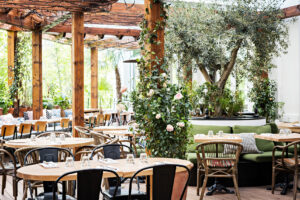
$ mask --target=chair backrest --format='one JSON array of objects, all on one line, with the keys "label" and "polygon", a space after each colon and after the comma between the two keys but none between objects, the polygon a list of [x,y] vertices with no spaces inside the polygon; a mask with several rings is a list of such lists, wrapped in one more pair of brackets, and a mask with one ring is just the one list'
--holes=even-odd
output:
[{"label": "chair backrest", "polygon": [[66,161],[66,158],[70,156],[73,157],[73,161],[74,159],[74,157],[70,150],[62,148],[50,147],[47,147],[43,148],[37,148],[30,151],[26,154],[24,160],[24,164],[25,166],[28,165],[41,163],[45,161],[48,162],[50,161],[55,162],[62,162]]},{"label": "chair backrest", "polygon": [[202,163],[205,168],[210,167],[214,167],[219,166],[226,167],[226,166],[230,167],[235,166],[236,168],[241,153],[243,149],[243,147],[241,144],[233,142],[223,142],[219,141],[221,142],[207,142],[200,144],[196,147],[197,155],[197,159]]},{"label": "chair backrest", "polygon": [[1,135],[3,138],[4,139],[6,138],[4,137],[10,136],[14,136],[16,132],[16,125],[2,125],[1,130]]},{"label": "chair backrest", "polygon": [[95,124],[100,125],[104,125],[105,121],[104,123],[105,119],[104,121],[104,115],[101,113],[97,115],[97,123]]},{"label": "chair backrest", "polygon": [[45,121],[36,121],[35,124],[35,130],[38,132],[45,132],[47,129],[47,122]]},{"label": "chair backrest", "polygon": [[61,135],[66,135],[64,136],[69,138],[73,136],[69,133],[65,132],[46,132],[44,133],[40,134],[36,136],[37,138],[46,137],[50,136],[51,134],[55,133],[55,136],[58,137]]},{"label": "chair backrest", "polygon": [[[11,163],[13,166],[13,172],[15,177],[16,175],[16,170],[17,170],[15,157],[9,152],[6,150],[1,148],[0,151],[0,167],[1,167],[3,171],[5,171],[7,166],[5,163],[11,162]],[[7,159],[8,158],[10,159]]]},{"label": "chair backrest", "polygon": [[91,134],[89,133],[90,131],[88,128],[79,126],[75,126],[74,129],[78,132],[79,136],[79,137],[86,138],[91,138]]},{"label": "chair backrest", "polygon": [[134,156],[136,156],[133,150],[129,146],[122,144],[103,144],[105,145],[101,145],[94,148],[91,154],[91,157],[90,157],[92,160],[96,153],[100,153],[103,158],[120,159],[126,158],[127,156],[127,154],[134,154]]},{"label": "chair backrest", "polygon": [[18,161],[22,168],[24,165],[24,160],[27,153],[32,150],[36,148],[30,147],[25,147],[23,148],[16,149],[16,152],[15,150],[14,154],[16,157]]},{"label": "chair backrest", "polygon": [[97,145],[105,144],[108,140],[109,141],[113,139],[109,136],[102,133],[96,132],[94,131],[90,131],[91,136],[94,140],[94,144]]},{"label": "chair backrest", "polygon": [[31,133],[32,131],[32,124],[30,123],[21,123],[19,127],[19,133],[23,134],[26,133]]},{"label": "chair backrest", "polygon": [[129,185],[129,193],[128,200],[131,200],[131,196],[132,186],[133,180],[142,172],[146,170],[151,170],[152,168],[152,175],[153,179],[152,184],[152,195],[153,199],[160,200],[171,199],[173,190],[174,180],[177,168],[181,168],[185,170],[188,174],[188,176],[186,182],[185,182],[183,190],[180,197],[180,200],[182,200],[186,190],[190,176],[190,171],[186,166],[177,164],[161,164],[159,165],[155,165],[146,167],[139,170],[131,177]]},{"label": "chair backrest", "polygon": [[[281,160],[282,165],[283,163],[284,168],[286,168],[295,169],[297,166],[299,170],[300,168],[299,164],[298,165],[295,163],[299,163],[299,158],[300,144],[300,140],[297,141],[293,142],[283,147],[284,148],[275,146],[274,150],[273,148],[273,152],[272,159],[274,163],[276,159],[282,159]],[[293,155],[294,153],[293,158],[287,158],[286,153],[288,150],[289,152],[289,147],[293,147],[294,150]],[[279,147],[282,152],[281,157],[279,158],[278,157],[276,158],[274,154],[275,151],[279,150]]]},{"label": "chair backrest", "polygon": [[[104,171],[105,172],[106,172],[114,174],[115,178],[118,182],[113,193],[112,199],[114,199],[116,195],[120,181],[120,177],[118,175],[115,171],[103,168],[104,169],[98,168],[96,169],[87,169],[74,171],[66,173],[59,177],[56,181],[54,185],[53,192],[53,200],[57,200],[56,196],[57,186],[60,180],[66,176],[73,174],[77,174],[77,200],[99,200],[100,191],[101,192],[102,192],[101,188],[101,184]],[[61,198],[66,199],[66,196],[65,187],[63,187],[63,193],[64,197]]]},{"label": "chair backrest", "polygon": [[60,121],[61,128],[69,128],[69,122],[70,122],[69,118],[62,118]]},{"label": "chair backrest", "polygon": [[91,128],[95,127],[96,121],[96,117],[94,116],[90,116],[88,120],[89,126]]},{"label": "chair backrest", "polygon": [[110,120],[111,118],[111,114],[110,113],[106,113],[104,116],[104,121],[106,122]]}]

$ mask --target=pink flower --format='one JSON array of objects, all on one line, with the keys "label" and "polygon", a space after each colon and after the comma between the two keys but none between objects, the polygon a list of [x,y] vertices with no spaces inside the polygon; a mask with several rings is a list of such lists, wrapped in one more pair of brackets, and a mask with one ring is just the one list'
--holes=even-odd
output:
[{"label": "pink flower", "polygon": [[161,118],[161,114],[156,114],[156,119],[160,119]]},{"label": "pink flower", "polygon": [[173,97],[177,100],[179,100],[183,98],[183,96],[180,92],[178,93]]},{"label": "pink flower", "polygon": [[169,124],[170,125],[167,125],[166,129],[168,132],[172,132],[174,129],[174,127],[173,126]]},{"label": "pink flower", "polygon": [[126,87],[122,87],[120,91],[122,93],[126,92],[128,88]]},{"label": "pink flower", "polygon": [[178,127],[182,127],[181,128],[185,126],[185,123],[183,122],[179,122],[176,124]]}]

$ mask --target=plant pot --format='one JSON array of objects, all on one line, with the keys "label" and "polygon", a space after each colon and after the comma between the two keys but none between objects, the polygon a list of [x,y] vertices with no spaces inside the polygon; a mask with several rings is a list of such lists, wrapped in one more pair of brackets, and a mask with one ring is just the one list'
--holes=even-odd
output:
[{"label": "plant pot", "polygon": [[8,111],[9,114],[13,114],[14,110],[14,108],[9,108]]},{"label": "plant pot", "polygon": [[[186,171],[182,171],[175,174],[173,189],[172,196],[171,200],[179,200],[187,179],[188,177],[188,173]],[[184,195],[182,200],[186,200],[188,187],[187,187]]]},{"label": "plant pot", "polygon": [[61,117],[65,117],[65,114],[64,109],[61,108],[60,110],[61,112]]},{"label": "plant pot", "polygon": [[19,117],[24,117],[24,112],[26,112],[28,108],[24,107],[20,107],[19,110]]},{"label": "plant pot", "polygon": [[3,108],[0,108],[0,115],[3,115]]}]

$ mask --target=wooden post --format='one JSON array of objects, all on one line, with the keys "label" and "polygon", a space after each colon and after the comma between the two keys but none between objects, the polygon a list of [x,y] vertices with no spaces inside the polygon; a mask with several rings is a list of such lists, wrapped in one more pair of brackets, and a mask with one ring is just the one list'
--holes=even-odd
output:
[{"label": "wooden post", "polygon": [[192,67],[190,66],[184,66],[183,69],[183,78],[185,82],[185,84],[187,84],[190,89],[192,89],[192,85],[193,75]]},{"label": "wooden post", "polygon": [[91,108],[98,108],[98,48],[96,47],[92,47],[91,50]]},{"label": "wooden post", "polygon": [[16,47],[17,33],[16,31],[7,31],[7,36],[8,34],[7,41],[7,50],[8,58],[7,56],[8,66],[8,85],[11,86],[14,80],[14,69],[15,51]]},{"label": "wooden post", "polygon": [[73,78],[72,101],[72,110],[73,124],[72,122],[73,128],[73,136],[78,137],[78,133],[75,131],[74,126],[84,126],[84,16],[83,12],[74,12],[72,15],[72,65],[73,75],[72,73]]},{"label": "wooden post", "polygon": [[[151,32],[155,27],[157,22],[162,21],[164,20],[162,16],[161,15],[162,11],[161,2],[155,3],[154,4],[154,0],[144,0],[145,8],[145,19],[147,20],[148,24],[148,28],[149,28]],[[159,41],[159,44],[150,44],[146,47],[148,51],[155,52],[155,54],[151,54],[151,58],[152,60],[156,58],[156,57],[160,59],[160,66],[163,62],[164,54],[164,29],[159,29],[156,34],[157,34],[157,39],[156,37],[155,41]],[[158,64],[156,62],[152,62],[151,67]],[[162,73],[163,72],[160,68],[160,72]]]},{"label": "wooden post", "polygon": [[39,119],[43,114],[42,90],[42,32],[39,30],[36,30],[32,31],[32,99],[33,115],[33,119]]}]

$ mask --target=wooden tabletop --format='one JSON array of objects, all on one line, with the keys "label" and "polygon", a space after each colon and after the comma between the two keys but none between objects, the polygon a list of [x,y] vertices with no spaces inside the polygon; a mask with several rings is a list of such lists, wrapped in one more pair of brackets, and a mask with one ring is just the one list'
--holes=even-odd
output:
[{"label": "wooden tabletop", "polygon": [[125,136],[129,137],[127,136],[131,137],[135,136],[139,136],[142,134],[138,133],[134,133],[126,130],[111,130],[107,131],[103,131],[104,134],[118,136]]},{"label": "wooden tabletop", "polygon": [[45,137],[40,137],[42,138],[36,138],[35,141],[31,141],[31,139],[22,139],[10,140],[4,143],[6,144],[3,144],[7,147],[15,148],[32,147],[50,147],[69,148],[80,147],[82,146],[94,144],[94,139],[92,138],[73,138],[75,137],[70,138],[66,138],[64,139],[66,140],[62,141],[58,138],[57,137],[55,142],[49,141],[51,140]]},{"label": "wooden tabletop", "polygon": [[98,132],[107,131],[120,131],[124,130],[122,131],[126,130],[126,132],[129,128],[129,126],[97,126],[99,127],[94,127],[93,130]]},{"label": "wooden tabletop", "polygon": [[256,133],[255,138],[267,140],[277,142],[292,142],[300,140],[300,134],[293,134],[285,135],[266,133],[268,134],[257,134]]},{"label": "wooden tabletop", "polygon": [[[169,163],[185,165],[190,169],[194,166],[190,161],[178,159],[166,158],[148,158],[148,163],[142,163],[136,158],[134,164],[127,163],[126,159],[115,160],[115,163],[109,163],[109,164],[97,161],[89,161],[90,167],[81,168],[81,161],[75,161],[73,167],[66,167],[64,162],[58,163],[58,168],[45,168],[38,164],[23,167],[17,170],[17,176],[26,180],[47,181],[56,181],[58,177],[67,172],[83,169],[92,168],[108,167],[111,170],[115,170],[120,177],[130,177],[138,170],[145,167],[152,165],[165,163]],[[140,174],[140,175],[144,176],[148,175],[152,175],[152,170],[147,170]],[[76,180],[76,175],[72,175],[64,178],[63,180]],[[114,177],[113,173],[104,173],[103,176],[105,178]],[[184,171],[182,168],[178,168],[177,171],[178,172]]]},{"label": "wooden tabletop", "polygon": [[294,122],[290,123],[286,122],[279,122],[278,124],[277,122],[277,127],[280,129],[289,129],[293,132],[296,133],[300,133],[300,123],[298,122]]},{"label": "wooden tabletop", "polygon": [[198,135],[194,135],[194,140],[196,143],[213,142],[217,142],[221,141],[228,142],[235,142],[240,143],[242,142],[242,138],[238,135],[232,134],[224,134],[222,137],[218,136],[215,135],[210,137],[210,136],[202,134],[196,134]]}]

